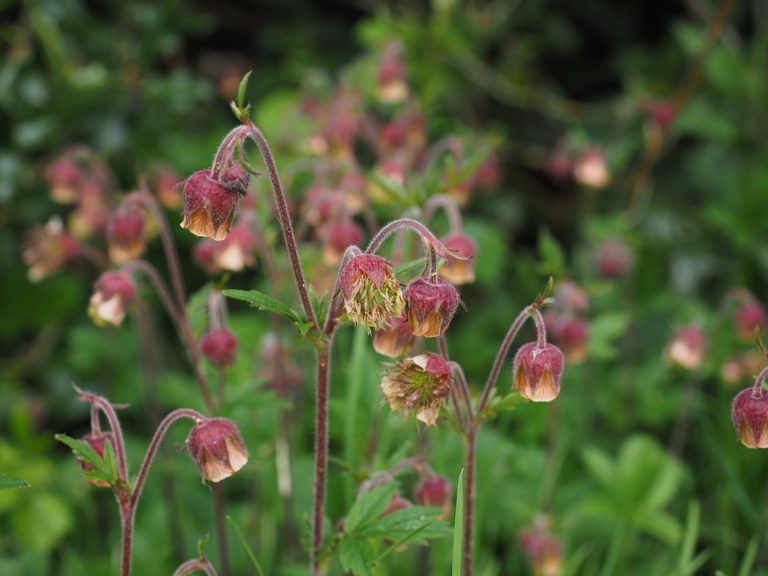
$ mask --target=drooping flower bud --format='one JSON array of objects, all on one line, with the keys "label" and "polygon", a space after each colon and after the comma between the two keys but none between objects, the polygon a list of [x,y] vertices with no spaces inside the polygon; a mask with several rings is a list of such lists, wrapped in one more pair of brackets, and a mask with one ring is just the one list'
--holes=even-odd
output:
[{"label": "drooping flower bud", "polygon": [[380,101],[386,103],[396,103],[404,101],[408,97],[409,90],[406,78],[406,72],[400,56],[401,46],[396,41],[387,46],[384,56],[377,70],[377,93]]},{"label": "drooping flower bud", "polygon": [[566,356],[569,361],[575,363],[580,363],[587,359],[588,351],[587,347],[589,334],[588,324],[585,320],[578,318],[571,318],[559,322],[557,328],[557,340],[562,346]]},{"label": "drooping flower bud", "polygon": [[414,340],[414,336],[413,331],[406,315],[396,318],[390,319],[390,326],[386,329],[378,329],[375,333],[373,341],[373,346],[375,351],[380,354],[393,358],[401,356],[407,353],[411,346]]},{"label": "drooping flower bud", "polygon": [[604,153],[598,148],[593,147],[585,150],[577,159],[573,168],[574,172],[574,178],[581,184],[590,188],[599,189],[605,188],[611,182],[611,175],[607,165]]},{"label": "drooping flower bud", "polygon": [[119,326],[123,321],[128,309],[135,299],[136,295],[136,286],[128,273],[120,271],[109,271],[102,274],[97,280],[89,303],[88,314],[96,325],[101,326],[108,324]]},{"label": "drooping flower bud", "polygon": [[196,425],[190,433],[186,441],[186,447],[196,463],[204,481],[218,482],[232,475],[243,467],[248,462],[248,452],[242,437],[236,425],[230,420],[223,418],[209,418]]},{"label": "drooping flower bud", "polygon": [[45,175],[50,187],[50,196],[56,202],[62,204],[73,204],[77,202],[79,198],[79,192],[78,188],[79,182],[83,175],[82,169],[72,154],[66,154],[53,162],[47,167]]},{"label": "drooping flower bud", "polygon": [[445,333],[457,309],[459,302],[459,296],[455,287],[450,283],[438,278],[430,281],[422,277],[411,282],[404,291],[404,296],[407,306],[408,319],[415,336],[438,337]]},{"label": "drooping flower bud", "polygon": [[562,545],[561,539],[547,532],[547,520],[537,520],[533,529],[522,531],[519,536],[520,549],[532,560],[534,576],[560,576],[563,570]]},{"label": "drooping flower bud", "polygon": [[138,207],[123,206],[110,216],[107,226],[108,254],[111,261],[120,264],[140,257],[146,249],[146,228],[145,213]]},{"label": "drooping flower bud", "polygon": [[749,448],[768,448],[768,396],[763,389],[756,391],[752,387],[743,390],[736,395],[732,404],[732,422],[742,444]]},{"label": "drooping flower bud", "polygon": [[[205,169],[194,173],[185,181],[183,189],[184,195],[184,216],[181,226],[198,236],[209,237],[219,241],[225,239],[232,224],[240,195],[242,190],[232,190],[222,183],[213,178],[209,170]],[[232,184],[233,180],[228,180],[228,184]]]},{"label": "drooping flower bud", "polygon": [[620,238],[611,238],[599,246],[595,254],[595,258],[598,270],[602,277],[608,279],[613,279],[621,277],[632,267],[633,261],[633,256],[629,247]]},{"label": "drooping flower bud", "polygon": [[559,396],[561,380],[565,359],[561,351],[555,346],[547,342],[542,348],[537,342],[531,342],[521,346],[517,353],[514,362],[514,385],[522,397],[535,402],[550,402]]},{"label": "drooping flower bud", "polygon": [[208,238],[204,238],[195,245],[192,252],[193,259],[197,265],[201,267],[205,272],[212,275],[221,272],[216,262],[216,257],[219,251],[219,247],[220,243],[214,240]]},{"label": "drooping flower bud", "polygon": [[326,230],[326,236],[324,248],[324,260],[326,264],[331,266],[338,265],[342,262],[346,248],[353,245],[359,246],[364,241],[364,233],[361,227],[353,221],[350,220],[345,222],[337,222],[329,224]]},{"label": "drooping flower bud", "polygon": [[477,246],[474,240],[464,233],[458,232],[449,235],[443,238],[442,242],[448,250],[457,256],[457,258],[449,257],[439,269],[438,272],[441,277],[455,285],[462,285],[474,282],[475,278],[475,266],[474,259],[477,252]]},{"label": "drooping flower bud", "polygon": [[22,258],[28,267],[28,276],[31,282],[36,282],[57,271],[73,260],[79,252],[79,244],[77,240],[65,231],[61,220],[52,217],[46,225],[33,228],[27,234],[22,253]]},{"label": "drooping flower bud", "polygon": [[382,391],[392,410],[396,412],[402,410],[406,418],[411,410],[415,411],[418,420],[428,425],[435,425],[439,415],[439,411],[450,391],[452,381],[450,365],[440,356],[432,353],[427,353],[404,359],[391,366],[385,371],[381,384]]},{"label": "drooping flower bud", "polygon": [[247,267],[251,267],[255,264],[254,252],[256,248],[257,242],[256,236],[249,226],[241,224],[236,224],[232,228],[227,238],[220,243],[216,245],[216,250],[213,257],[214,266],[218,271],[225,270],[236,272],[241,271]]},{"label": "drooping flower bud", "polygon": [[[114,439],[112,433],[91,433],[82,437],[81,440],[89,444],[99,456],[103,457],[105,452],[105,445],[107,441],[111,442],[114,446]],[[103,480],[91,478],[86,476],[87,481],[97,487],[110,487],[109,483]],[[83,472],[89,472],[94,470],[92,465],[78,458],[78,462]]]},{"label": "drooping flower bud", "polygon": [[372,328],[388,328],[390,318],[397,318],[402,315],[405,305],[401,289],[389,263],[382,257],[370,254],[361,254],[352,259],[342,271],[341,284],[347,315],[354,324]]},{"label": "drooping flower bud", "polygon": [[163,168],[158,170],[153,179],[153,185],[158,199],[162,206],[168,209],[177,209],[181,206],[183,201],[181,191],[181,179],[175,170],[168,168]]},{"label": "drooping flower bud", "polygon": [[740,338],[746,341],[754,340],[755,328],[765,329],[767,315],[764,307],[757,299],[751,298],[742,304],[736,313],[736,322],[738,331]]},{"label": "drooping flower bud", "polygon": [[415,491],[415,497],[417,502],[421,505],[442,508],[446,517],[450,513],[453,495],[453,488],[451,482],[445,477],[438,475],[431,475],[423,480],[417,487]]},{"label": "drooping flower bud", "polygon": [[208,361],[215,366],[219,368],[224,368],[232,365],[235,359],[237,348],[237,340],[234,334],[228,328],[217,328],[206,333],[201,342],[201,351]]},{"label": "drooping flower bud", "polygon": [[669,362],[675,365],[691,370],[697,369],[703,362],[708,345],[708,340],[701,327],[693,323],[678,330],[666,348],[666,356]]}]

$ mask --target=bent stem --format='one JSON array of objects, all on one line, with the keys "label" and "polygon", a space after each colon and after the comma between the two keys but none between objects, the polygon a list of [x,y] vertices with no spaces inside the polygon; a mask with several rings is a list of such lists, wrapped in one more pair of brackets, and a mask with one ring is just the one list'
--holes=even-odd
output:
[{"label": "bent stem", "polygon": [[217,576],[217,572],[211,563],[205,558],[198,559],[192,559],[185,562],[178,567],[172,576],[183,576],[198,571],[203,572],[209,576]]},{"label": "bent stem", "polygon": [[132,491],[116,490],[116,497],[120,506],[122,530],[122,576],[130,576],[131,570],[133,535],[136,509],[150,468],[158,449],[168,430],[175,421],[184,418],[188,418],[198,423],[206,418],[196,410],[186,409],[177,409],[166,416],[157,428],[143,460],[137,479]]},{"label": "bent stem", "polygon": [[438,194],[429,198],[424,207],[422,212],[424,221],[428,223],[438,208],[442,208],[448,217],[451,233],[457,233],[462,231],[462,219],[460,211],[457,204],[450,196],[443,194]]}]

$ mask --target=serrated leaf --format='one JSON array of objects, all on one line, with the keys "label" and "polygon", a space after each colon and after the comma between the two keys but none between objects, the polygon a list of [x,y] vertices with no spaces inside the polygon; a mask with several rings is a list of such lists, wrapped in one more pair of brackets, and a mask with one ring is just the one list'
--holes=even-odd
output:
[{"label": "serrated leaf", "polygon": [[105,441],[105,457],[100,456],[91,445],[84,441],[72,438],[63,434],[56,434],[55,439],[67,445],[80,460],[90,465],[94,470],[85,471],[84,475],[90,479],[103,481],[110,484],[114,484],[117,480],[117,469],[115,456],[109,440]]},{"label": "serrated leaf", "polygon": [[357,576],[368,576],[370,572],[369,568],[373,563],[375,559],[375,555],[373,547],[370,542],[365,540],[351,539],[342,539],[339,548],[339,557],[345,571],[351,572]]},{"label": "serrated leaf", "polygon": [[387,508],[391,504],[392,496],[396,489],[396,485],[391,482],[377,487],[364,494],[357,499],[348,513],[344,526],[344,534],[358,536],[356,532],[359,527],[365,524],[375,521]]},{"label": "serrated leaf", "polygon": [[5,489],[9,489],[26,488],[30,486],[26,481],[3,476],[0,476],[0,490]]},{"label": "serrated leaf", "polygon": [[298,324],[302,321],[297,312],[285,304],[271,296],[255,290],[247,290],[225,289],[222,293],[228,297],[244,301],[259,309],[279,314]]},{"label": "serrated leaf", "polygon": [[439,519],[444,514],[444,510],[437,508],[415,506],[409,508],[401,509],[375,519],[371,522],[364,522],[355,532],[355,537],[372,538],[385,538],[391,540],[400,540],[412,534],[412,542],[417,543],[424,543],[427,539],[446,536],[451,532],[447,525]]}]

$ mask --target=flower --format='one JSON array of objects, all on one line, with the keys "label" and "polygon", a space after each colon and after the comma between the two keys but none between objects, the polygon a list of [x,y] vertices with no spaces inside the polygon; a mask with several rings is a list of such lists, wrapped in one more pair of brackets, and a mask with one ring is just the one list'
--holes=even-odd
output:
[{"label": "flower", "polygon": [[433,474],[422,480],[415,490],[415,497],[417,502],[422,505],[442,508],[446,517],[449,514],[451,509],[453,488],[451,482],[446,478],[442,476]]},{"label": "flower", "polygon": [[236,425],[230,420],[223,418],[209,418],[198,423],[191,431],[186,441],[186,447],[198,466],[204,481],[218,482],[230,476],[242,468],[248,462],[248,452],[242,437]]},{"label": "flower", "polygon": [[585,320],[573,317],[558,322],[557,329],[557,340],[562,346],[565,352],[567,358],[570,362],[579,363],[583,362],[588,357],[588,348],[589,328],[588,324]]},{"label": "flower", "polygon": [[255,262],[254,253],[257,244],[257,240],[255,234],[248,226],[241,224],[236,224],[231,230],[227,238],[220,243],[216,243],[216,250],[213,257],[213,262],[214,266],[218,271],[225,270],[237,272],[242,270],[247,267],[252,267]]},{"label": "flower", "polygon": [[533,528],[519,533],[519,544],[525,554],[532,560],[534,576],[559,576],[563,571],[562,544],[560,538],[548,532],[548,520],[544,517],[537,517]]},{"label": "flower", "polygon": [[22,257],[25,263],[29,267],[28,274],[30,281],[36,282],[57,271],[73,260],[79,252],[79,243],[75,238],[64,230],[61,220],[57,218],[51,218],[46,225],[33,228],[27,234],[22,253]]},{"label": "flower", "polygon": [[232,365],[235,359],[237,347],[237,340],[234,334],[228,328],[217,328],[206,333],[201,342],[201,351],[210,363],[219,368],[224,368]]},{"label": "flower", "polygon": [[353,323],[371,328],[388,328],[390,319],[400,317],[405,306],[402,291],[389,263],[382,257],[370,254],[361,254],[349,261],[342,272],[341,285],[347,314]]},{"label": "flower", "polygon": [[415,336],[438,337],[445,333],[458,307],[459,297],[457,290],[452,284],[441,279],[428,280],[424,278],[417,278],[408,285],[403,293],[407,306],[408,319]]},{"label": "flower", "polygon": [[607,166],[604,154],[599,148],[593,147],[587,149],[577,158],[573,167],[574,177],[579,183],[590,188],[599,189],[605,188],[611,182],[611,174]]},{"label": "flower", "polygon": [[326,264],[331,266],[338,265],[342,262],[345,251],[349,246],[362,244],[364,237],[364,233],[361,227],[350,219],[349,221],[336,222],[328,225],[325,231],[324,256],[324,260]]},{"label": "flower", "polygon": [[50,196],[56,202],[62,204],[75,204],[79,198],[79,191],[78,187],[83,174],[82,170],[73,154],[67,154],[52,162],[46,169],[45,176],[50,187]]},{"label": "flower", "polygon": [[615,279],[623,276],[632,267],[633,261],[633,255],[629,247],[620,238],[611,238],[598,247],[595,254],[595,258],[598,270],[601,276],[606,279]]},{"label": "flower", "polygon": [[442,242],[448,250],[459,257],[449,257],[437,272],[442,278],[455,285],[461,285],[474,282],[475,278],[475,269],[474,258],[477,252],[477,246],[474,240],[464,233],[458,232],[449,235],[443,238]]},{"label": "flower", "polygon": [[238,183],[237,176],[228,179],[226,184],[214,178],[208,169],[195,172],[185,182],[183,187],[184,199],[184,218],[180,225],[199,237],[209,237],[219,241],[225,239],[229,231],[233,221],[239,198],[244,189],[233,186],[228,188],[227,184]]},{"label": "flower", "polygon": [[700,326],[693,324],[684,327],[678,330],[668,345],[665,353],[668,361],[675,365],[691,370],[697,369],[703,362],[708,345],[708,340]]},{"label": "flower", "polygon": [[168,168],[161,168],[155,174],[153,178],[153,183],[157,197],[163,207],[170,209],[176,209],[182,206],[182,200],[180,182],[180,178],[178,174],[175,170]]},{"label": "flower", "polygon": [[732,422],[742,444],[749,448],[768,448],[768,395],[761,389],[755,391],[752,386],[743,390],[736,395],[732,404]]},{"label": "flower", "polygon": [[409,350],[414,340],[414,334],[406,315],[405,314],[400,317],[390,319],[390,324],[388,328],[376,330],[373,341],[373,346],[375,351],[380,354],[393,358],[403,355]]},{"label": "flower", "polygon": [[95,324],[100,326],[108,324],[119,326],[124,319],[128,309],[135,299],[136,295],[136,286],[128,273],[120,271],[109,271],[102,274],[96,281],[94,291],[89,302],[88,313]]},{"label": "flower", "polygon": [[107,226],[108,253],[111,260],[116,263],[124,263],[130,260],[138,258],[144,253],[146,246],[146,224],[144,211],[136,207],[123,206],[110,216]]},{"label": "flower", "polygon": [[756,328],[764,329],[766,322],[766,311],[762,304],[756,299],[751,298],[740,306],[736,313],[736,322],[739,335],[742,340],[749,341],[753,340]]},{"label": "flower", "polygon": [[427,353],[404,359],[391,366],[386,370],[381,383],[381,389],[392,410],[397,411],[403,410],[405,417],[413,409],[416,413],[416,418],[428,425],[435,425],[444,399],[449,394],[452,381],[450,365],[441,356],[431,353]]},{"label": "flower", "polygon": [[391,42],[386,48],[384,56],[377,70],[377,94],[380,101],[384,103],[398,103],[404,101],[407,97],[409,93],[409,89],[406,78],[406,72],[401,57],[401,50],[402,48],[398,42]]},{"label": "flower", "polygon": [[548,402],[553,400],[559,395],[561,378],[565,360],[561,351],[554,345],[547,343],[541,346],[536,342],[531,342],[522,346],[517,352],[514,362],[514,385],[522,397],[535,402]]}]

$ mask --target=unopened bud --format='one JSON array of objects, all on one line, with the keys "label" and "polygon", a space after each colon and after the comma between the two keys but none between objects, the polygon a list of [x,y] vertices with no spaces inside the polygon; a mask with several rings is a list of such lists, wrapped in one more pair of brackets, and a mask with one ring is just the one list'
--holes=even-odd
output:
[{"label": "unopened bud", "polygon": [[741,391],[735,396],[732,406],[732,422],[742,444],[749,448],[768,448],[768,396],[762,388],[756,391],[751,387]]},{"label": "unopened bud", "polygon": [[376,330],[373,341],[374,350],[380,354],[393,358],[401,356],[407,353],[411,346],[414,340],[414,336],[413,331],[406,315],[399,317],[390,319],[390,326],[386,329],[381,329]]},{"label": "unopened bud", "polygon": [[750,299],[743,303],[736,313],[736,321],[739,337],[746,341],[751,341],[754,339],[755,329],[760,328],[761,330],[765,328],[767,314],[765,309],[761,303],[755,299]]},{"label": "unopened bud", "polygon": [[[184,195],[184,216],[181,226],[198,236],[207,237],[220,241],[226,238],[233,221],[241,191],[231,189],[212,177],[210,171],[206,169],[194,173],[185,181],[183,189]],[[232,184],[231,180],[227,183]]]},{"label": "unopened bud", "polygon": [[218,482],[232,475],[243,467],[248,462],[248,452],[242,437],[236,425],[230,420],[223,418],[211,418],[202,421],[193,428],[186,441],[186,447],[196,463],[204,481]]},{"label": "unopened bud", "polygon": [[703,362],[708,346],[708,339],[699,325],[689,325],[678,330],[666,348],[666,357],[673,364],[691,370],[697,369]]},{"label": "unopened bud", "polygon": [[[104,457],[106,442],[111,442],[114,446],[114,439],[111,433],[91,433],[82,437],[81,440],[89,444],[100,457]],[[91,478],[86,476],[87,481],[97,487],[110,487],[110,483],[103,480]],[[92,465],[78,458],[78,462],[83,472],[90,472],[94,470]]]},{"label": "unopened bud", "polygon": [[107,227],[108,253],[111,261],[120,264],[141,257],[146,248],[146,227],[145,214],[139,207],[129,207],[123,206],[110,216]]},{"label": "unopened bud", "polygon": [[548,402],[554,400],[560,394],[561,378],[565,360],[561,351],[549,342],[542,347],[535,341],[521,346],[516,355],[514,362],[514,385],[522,397],[535,402]]},{"label": "unopened bud", "polygon": [[108,324],[119,326],[123,321],[128,309],[136,297],[136,286],[128,273],[120,271],[109,271],[102,274],[96,282],[89,304],[88,313],[95,324],[100,326]]},{"label": "unopened bud", "polygon": [[457,257],[448,257],[438,272],[441,277],[455,285],[462,285],[474,282],[475,278],[475,264],[474,259],[477,252],[477,246],[474,240],[464,233],[458,232],[449,235],[442,239],[444,246]]},{"label": "unopened bud", "polygon": [[613,238],[608,240],[598,247],[595,255],[598,271],[603,278],[609,279],[613,279],[621,277],[632,267],[633,261],[633,256],[629,247],[620,238]]},{"label": "unopened bud", "polygon": [[326,264],[331,266],[340,264],[342,262],[344,253],[349,246],[357,246],[361,245],[364,239],[364,234],[362,229],[356,222],[351,221],[331,223],[327,226],[326,233],[326,238],[324,250],[324,260]]},{"label": "unopened bud", "polygon": [[423,480],[417,487],[415,493],[416,500],[420,505],[442,508],[446,517],[450,513],[453,494],[453,488],[451,483],[447,478],[437,475],[431,475]]},{"label": "unopened bud", "polygon": [[201,344],[201,351],[208,361],[215,366],[219,368],[223,368],[233,365],[236,356],[237,346],[237,340],[234,334],[226,328],[219,328],[208,331],[203,338]]},{"label": "unopened bud", "polygon": [[415,336],[436,337],[443,335],[447,329],[457,309],[459,302],[459,296],[455,287],[450,283],[438,278],[428,280],[422,277],[411,282],[404,291],[404,296],[407,306],[409,322]]}]

